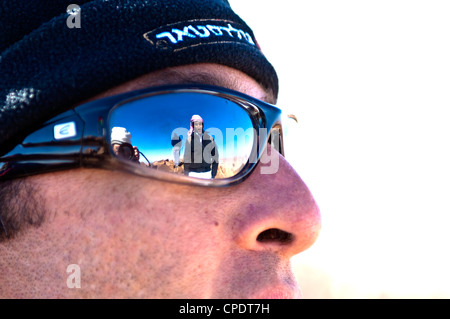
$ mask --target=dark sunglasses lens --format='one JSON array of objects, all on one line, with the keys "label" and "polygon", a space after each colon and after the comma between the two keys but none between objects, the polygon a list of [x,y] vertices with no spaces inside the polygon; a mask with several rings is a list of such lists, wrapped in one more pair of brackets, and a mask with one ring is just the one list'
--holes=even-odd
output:
[{"label": "dark sunglasses lens", "polygon": [[250,161],[256,150],[256,134],[252,120],[247,110],[238,104],[225,98],[203,93],[189,92],[148,96],[128,102],[114,108],[110,114],[109,121],[111,152],[119,159],[137,163],[145,168],[162,170],[194,177],[209,179],[213,178],[220,179],[236,176]]}]

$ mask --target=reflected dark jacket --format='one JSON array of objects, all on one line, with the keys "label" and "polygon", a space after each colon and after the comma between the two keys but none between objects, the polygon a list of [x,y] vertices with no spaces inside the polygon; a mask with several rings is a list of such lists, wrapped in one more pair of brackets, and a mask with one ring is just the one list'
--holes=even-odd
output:
[{"label": "reflected dark jacket", "polygon": [[210,136],[207,132],[203,132],[202,138],[202,142],[200,145],[200,140],[198,135],[194,132],[187,138],[185,145],[184,158],[184,171],[186,175],[190,172],[206,172],[211,171],[212,178],[216,177],[218,166],[219,156],[217,146],[212,136]]}]

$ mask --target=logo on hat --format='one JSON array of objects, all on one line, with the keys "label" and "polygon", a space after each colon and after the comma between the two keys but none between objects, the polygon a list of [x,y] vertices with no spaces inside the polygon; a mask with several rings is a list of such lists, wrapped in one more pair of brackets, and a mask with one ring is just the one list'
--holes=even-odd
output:
[{"label": "logo on hat", "polygon": [[257,47],[256,42],[253,38],[250,33],[245,31],[243,27],[232,21],[220,20],[191,20],[165,26],[158,28],[143,35],[145,39],[158,48],[164,50],[171,49],[175,51],[203,44],[224,43],[228,43],[233,42]]}]

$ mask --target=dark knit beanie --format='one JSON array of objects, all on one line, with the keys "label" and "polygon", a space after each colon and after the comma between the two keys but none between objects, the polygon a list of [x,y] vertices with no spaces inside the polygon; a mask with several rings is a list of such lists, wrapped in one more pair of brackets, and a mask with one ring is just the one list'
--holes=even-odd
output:
[{"label": "dark knit beanie", "polygon": [[107,89],[150,72],[169,67],[206,62],[217,63],[232,67],[247,74],[278,95],[278,80],[274,69],[261,52],[252,31],[240,17],[234,13],[226,0],[39,0],[16,0],[0,2],[0,157],[45,121],[76,104]]}]

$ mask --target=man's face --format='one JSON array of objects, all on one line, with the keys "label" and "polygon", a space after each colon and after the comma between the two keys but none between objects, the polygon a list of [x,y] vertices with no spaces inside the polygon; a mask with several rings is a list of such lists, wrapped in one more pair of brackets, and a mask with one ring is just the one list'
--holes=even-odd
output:
[{"label": "man's face", "polygon": [[[18,269],[9,269],[10,285],[29,281],[30,290],[21,289],[23,296],[37,294],[41,297],[154,298],[291,298],[300,296],[299,288],[290,269],[289,258],[313,245],[320,228],[320,218],[318,208],[308,189],[290,165],[280,156],[278,172],[274,174],[260,174],[261,163],[245,181],[237,185],[223,188],[209,188],[176,184],[140,177],[127,173],[97,169],[78,169],[34,176],[29,181],[38,186],[40,198],[44,199],[49,216],[39,228],[28,228],[18,237],[6,243],[8,250],[24,255],[25,261]],[[187,79],[228,87],[266,101],[268,96],[261,86],[245,74],[227,67],[211,64],[176,67],[176,72],[162,71],[150,74],[106,92],[99,97],[161,84],[179,83]],[[81,288],[69,288],[66,284],[68,276],[67,267],[72,264],[78,265],[81,277]]]},{"label": "man's face", "polygon": [[195,121],[194,124],[194,128],[195,132],[199,133],[200,134],[202,133],[203,125],[203,123],[199,121]]},{"label": "man's face", "polygon": [[117,155],[119,154],[120,144],[114,143],[113,145],[112,143],[112,148],[113,152]]}]

